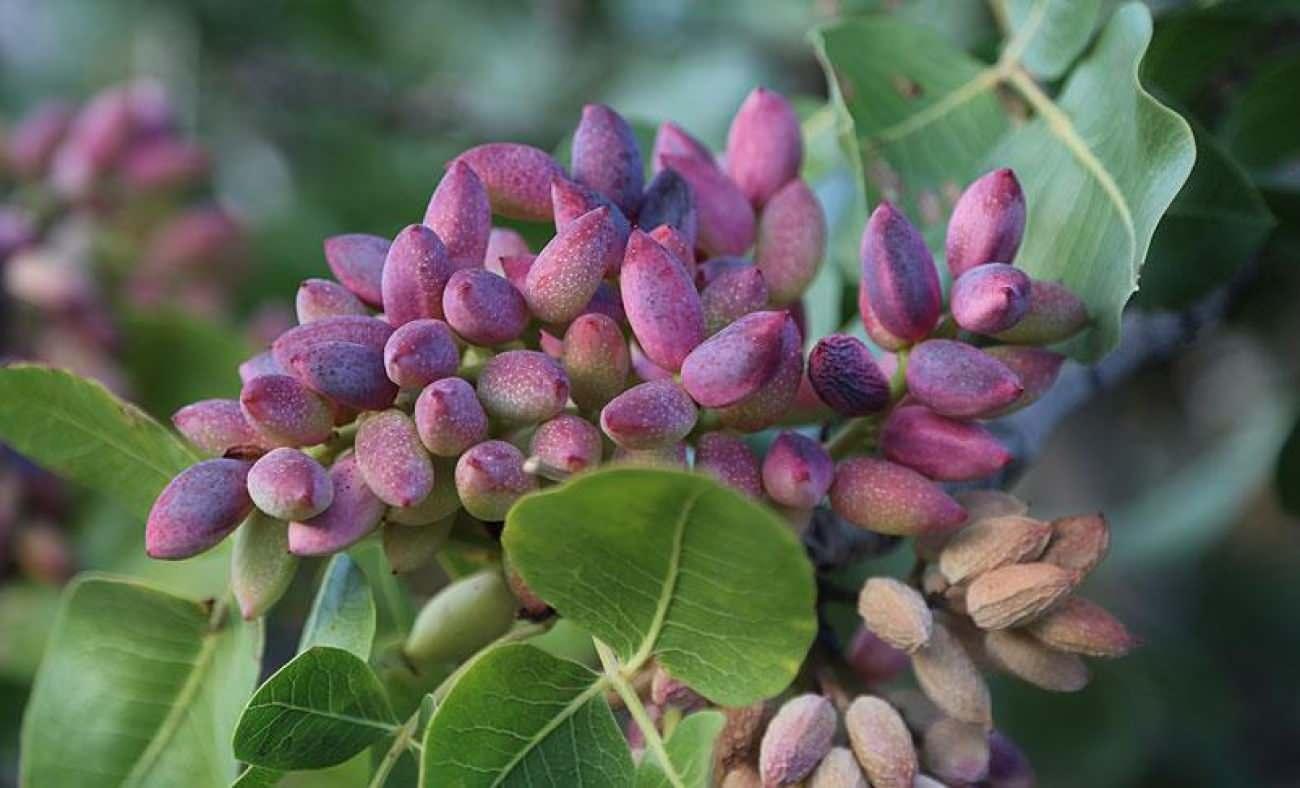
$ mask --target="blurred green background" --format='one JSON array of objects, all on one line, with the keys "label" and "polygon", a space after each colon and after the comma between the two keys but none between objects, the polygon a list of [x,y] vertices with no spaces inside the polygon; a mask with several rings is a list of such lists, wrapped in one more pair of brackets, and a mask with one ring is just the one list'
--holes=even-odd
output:
[{"label": "blurred green background", "polygon": [[[1111,515],[1115,542],[1105,575],[1091,581],[1091,594],[1111,605],[1147,642],[1135,656],[1099,667],[1092,685],[1075,696],[1056,696],[1007,682],[994,690],[999,725],[1025,746],[1045,786],[1300,786],[1300,522],[1282,509],[1279,493],[1300,498],[1300,461],[1276,465],[1300,394],[1300,98],[1300,7],[1274,2],[1156,3],[1156,36],[1143,72],[1149,87],[1228,153],[1273,219],[1260,230],[1243,208],[1242,243],[1226,242],[1236,274],[1209,309],[1165,316],[1188,337],[1102,387],[1052,435],[1016,490],[1043,516],[1100,509]],[[253,235],[250,273],[239,294],[240,315],[206,336],[212,355],[170,359],[166,343],[136,346],[136,367],[157,383],[140,396],[150,411],[164,416],[182,402],[231,390],[240,347],[222,348],[222,337],[261,304],[289,301],[299,280],[323,273],[322,237],[356,230],[388,235],[419,217],[446,161],[468,145],[511,139],[552,149],[573,126],[584,102],[604,101],[632,119],[673,119],[715,146],[744,95],[758,83],[814,102],[826,96],[825,81],[805,37],[809,27],[841,16],[878,10],[907,14],[982,46],[972,0],[857,2],[818,0],[452,2],[184,0],[0,0],[0,118],[10,120],[43,97],[82,99],[106,85],[147,74],[166,83],[189,129],[214,151],[216,197],[246,221]],[[14,785],[18,722],[54,589],[12,582],[0,589],[0,785]],[[101,566],[116,548],[103,507],[81,514],[80,560]],[[1197,273],[1174,259],[1152,282],[1174,293]],[[1167,307],[1178,299],[1153,290],[1138,300]]]}]

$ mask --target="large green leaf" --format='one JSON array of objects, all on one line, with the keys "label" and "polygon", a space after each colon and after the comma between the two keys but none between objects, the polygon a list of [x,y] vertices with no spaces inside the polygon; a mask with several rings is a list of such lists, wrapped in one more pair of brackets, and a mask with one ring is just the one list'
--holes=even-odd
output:
[{"label": "large green leaf", "polygon": [[811,567],[791,529],[769,510],[704,476],[665,470],[615,468],[583,475],[563,485],[522,499],[509,513],[503,539],[511,564],[538,595],[615,650],[625,669],[633,672],[654,655],[667,670],[718,704],[743,705],[781,692],[794,677],[815,633],[814,586]]},{"label": "large green leaf", "polygon": [[210,604],[178,598],[141,584],[91,575],[75,581],[66,592],[23,723],[21,783],[33,786],[93,785],[226,787],[235,776],[237,764],[229,746],[240,708],[256,684],[263,639],[261,622],[243,622],[224,604],[215,610]]},{"label": "large green leaf", "polygon": [[348,651],[363,660],[369,659],[376,628],[376,610],[371,590],[361,569],[347,553],[341,553],[334,556],[328,564],[300,638],[299,653],[304,652],[314,646],[330,646]]},{"label": "large green leaf", "polygon": [[[683,784],[689,788],[707,788],[711,785],[714,743],[725,724],[726,718],[721,712],[710,710],[695,713],[678,723],[664,744],[667,754]],[[636,788],[672,788],[672,784],[652,752],[647,751],[637,770]]]},{"label": "large green leaf", "polygon": [[37,365],[19,364],[0,369],[0,439],[44,467],[105,494],[122,503],[130,513],[143,520],[160,490],[180,471],[200,458],[165,428],[130,403],[123,402],[97,382],[78,377],[70,372]]},{"label": "large green leaf", "polygon": [[[832,98],[842,104],[860,153],[869,197],[894,199],[919,223],[933,247],[940,248],[946,217],[962,185],[994,167],[1013,167],[1022,182],[1028,206],[1027,232],[1015,263],[1036,277],[1062,281],[1085,299],[1095,319],[1092,328],[1065,348],[1079,359],[1097,359],[1118,341],[1120,311],[1134,291],[1155,227],[1190,172],[1196,152],[1187,122],[1152,98],[1139,83],[1136,72],[1153,30],[1149,11],[1135,2],[1117,9],[1089,54],[1075,66],[1054,98],[1024,72],[1022,57],[1061,35],[1049,6],[1028,17],[991,66],[954,49],[933,32],[885,17],[872,17],[822,28],[813,37],[832,87]],[[1013,119],[995,93],[1000,86],[1014,91],[1034,115],[1027,123]],[[1075,26],[1072,13],[1059,15]]]},{"label": "large green leaf", "polygon": [[477,659],[452,688],[431,719],[424,737],[420,785],[430,788],[474,788],[480,786],[597,786],[615,788],[632,785],[633,767],[629,750],[604,697],[605,679],[584,666],[554,657],[526,643],[498,646]]},{"label": "large green leaf", "polygon": [[1101,8],[1101,0],[1010,0],[1006,4],[1012,30],[1017,33],[1029,31],[1024,39],[1025,47],[1019,58],[1026,69],[1034,75],[1054,80],[1064,74],[1086,46],[1096,26]]},{"label": "large green leaf", "polygon": [[252,697],[239,720],[234,737],[234,755],[248,764],[279,770],[316,769],[343,763],[381,738],[394,734],[398,728],[382,685],[367,664],[349,651],[328,646],[316,646],[294,658],[266,681]]}]

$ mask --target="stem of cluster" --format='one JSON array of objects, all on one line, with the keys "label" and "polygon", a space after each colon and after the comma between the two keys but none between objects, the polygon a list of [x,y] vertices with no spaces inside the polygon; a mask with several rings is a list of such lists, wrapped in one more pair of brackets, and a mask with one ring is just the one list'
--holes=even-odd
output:
[{"label": "stem of cluster", "polygon": [[593,638],[594,643],[607,679],[623,701],[625,706],[643,734],[647,749],[658,759],[669,782],[676,788],[686,788],[668,757],[663,741],[654,722],[649,716],[640,698],[622,674],[618,659],[612,650],[600,640]]},{"label": "stem of cluster", "polygon": [[571,477],[572,473],[564,469],[547,463],[537,456],[530,456],[523,462],[523,469],[525,473],[541,477],[556,482],[563,482]]},{"label": "stem of cluster", "polygon": [[825,442],[824,447],[834,460],[838,460],[863,447],[868,438],[874,435],[880,424],[879,414],[851,419],[846,422]]},{"label": "stem of cluster", "polygon": [[422,711],[418,708],[397,731],[394,741],[379,764],[369,784],[369,788],[382,788],[396,763],[409,746],[414,744],[413,739]]}]

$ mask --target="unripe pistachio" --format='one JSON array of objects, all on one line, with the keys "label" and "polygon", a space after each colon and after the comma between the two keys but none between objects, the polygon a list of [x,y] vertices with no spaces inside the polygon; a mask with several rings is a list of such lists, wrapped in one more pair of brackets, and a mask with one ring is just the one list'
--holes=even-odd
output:
[{"label": "unripe pistachio", "polygon": [[860,680],[868,686],[886,683],[894,679],[908,667],[909,661],[907,654],[884,641],[864,626],[860,626],[856,631],[846,656],[846,661]]},{"label": "unripe pistachio", "polygon": [[990,735],[990,758],[987,778],[990,788],[1035,788],[1038,784],[1035,773],[1027,758],[1016,744],[999,731],[994,730]]},{"label": "unripe pistachio", "polygon": [[554,609],[536,594],[511,563],[508,554],[502,554],[502,569],[507,583],[512,593],[518,602],[518,616],[532,620],[543,620],[550,617],[554,614]]},{"label": "unripe pistachio", "polygon": [[825,215],[817,197],[802,179],[795,178],[777,190],[763,208],[759,218],[754,263],[762,272],[771,294],[771,301],[775,306],[796,302],[812,282],[826,252],[827,228]]},{"label": "unripe pistachio", "polygon": [[1024,393],[1007,407],[990,415],[996,417],[1021,409],[1035,402],[1053,386],[1065,359],[1064,355],[1048,350],[1030,346],[1004,345],[983,348],[983,352],[1006,365],[1020,380],[1024,388]]},{"label": "unripe pistachio", "polygon": [[802,338],[793,316],[787,315],[781,335],[780,355],[776,370],[758,390],[741,400],[717,411],[720,423],[726,427],[745,432],[754,432],[776,423],[789,409],[798,393],[803,376]]},{"label": "unripe pistachio", "polygon": [[1049,563],[1037,562],[1003,566],[980,575],[971,582],[966,594],[966,605],[971,619],[982,629],[1003,629],[1028,623],[1047,610],[1072,590],[1080,577],[1077,573]]},{"label": "unripe pistachio", "polygon": [[783,432],[769,447],[762,466],[763,486],[768,495],[778,504],[798,509],[810,509],[824,498],[834,478],[834,462],[819,442],[795,432]]},{"label": "unripe pistachio", "polygon": [[644,181],[643,166],[639,146],[632,128],[619,114],[609,107],[601,104],[589,104],[583,107],[581,119],[574,133],[571,152],[571,169],[575,180],[608,197],[625,215],[635,215],[640,201]]},{"label": "unripe pistachio", "polygon": [[486,270],[503,277],[522,294],[529,271],[538,257],[532,254],[519,255],[502,257],[494,263],[486,266]]},{"label": "unripe pistachio", "polygon": [[803,153],[801,126],[798,117],[790,103],[778,93],[758,87],[748,95],[733,119],[729,130],[726,149],[726,171],[755,209],[763,207],[779,190],[798,175]]},{"label": "unripe pistachio", "polygon": [[1008,330],[1015,326],[1028,312],[1030,302],[1031,282],[1028,276],[1018,269],[1004,263],[990,263],[967,271],[954,282],[950,296],[950,307],[955,322],[963,329],[976,333],[989,335]]},{"label": "unripe pistachio", "polygon": [[447,323],[468,343],[484,346],[500,345],[517,339],[524,331],[529,318],[525,298],[508,280],[485,269],[461,269],[452,274],[443,293],[443,312]]},{"label": "unripe pistachio", "polygon": [[895,579],[884,577],[872,577],[863,585],[858,601],[858,611],[867,629],[891,646],[907,653],[914,653],[929,641],[933,625],[933,617],[925,601],[915,589]]},{"label": "unripe pistachio", "polygon": [[769,299],[769,293],[762,274],[755,266],[746,266],[723,272],[714,278],[700,293],[700,297],[708,335],[712,336],[746,315],[763,309]]},{"label": "unripe pistachio", "polygon": [[583,309],[581,314],[599,314],[610,318],[621,325],[626,323],[626,314],[623,307],[621,294],[616,284],[606,280],[599,284],[593,297]]},{"label": "unripe pistachio", "polygon": [[699,296],[687,271],[672,255],[642,232],[634,230],[629,239],[620,279],[624,305],[631,328],[639,344],[652,362],[671,371],[679,370],[685,357],[705,338],[705,323]]},{"label": "unripe pistachio", "polygon": [[603,407],[624,388],[630,368],[630,359],[627,344],[616,322],[605,315],[588,313],[580,316],[571,323],[564,336],[563,366],[570,382],[572,399],[585,411],[592,411]]},{"label": "unripe pistachio", "polygon": [[530,454],[549,466],[573,473],[577,473],[597,466],[601,461],[603,446],[600,431],[586,419],[570,414],[562,414],[539,425],[530,441]]},{"label": "unripe pistachio", "polygon": [[326,470],[315,460],[300,451],[290,448],[277,448],[259,458],[250,469],[247,479],[248,492],[257,508],[271,517],[281,520],[303,520],[317,515],[329,506],[333,499],[334,491]]},{"label": "unripe pistachio", "polygon": [[488,361],[480,372],[477,385],[477,397],[488,415],[509,424],[528,424],[541,422],[555,416],[563,409],[569,398],[569,383],[563,368],[553,359],[539,351],[515,350],[498,354]]},{"label": "unripe pistachio", "polygon": [[514,257],[531,255],[531,251],[526,241],[519,232],[509,228],[491,227],[483,262],[483,266],[496,273],[502,273],[493,267],[504,257]]},{"label": "unripe pistachio", "polygon": [[396,235],[388,251],[381,276],[381,287],[386,321],[395,327],[416,319],[444,317],[443,295],[454,268],[443,242],[433,230],[423,225],[409,225]]},{"label": "unripe pistachio", "polygon": [[865,228],[861,243],[861,292],[880,325],[893,336],[907,342],[915,342],[925,338],[934,328],[941,314],[942,300],[940,285],[933,259],[918,229],[890,203],[882,202],[872,213]]},{"label": "unripe pistachio", "polygon": [[845,727],[856,758],[866,773],[872,788],[912,788],[917,772],[917,757],[910,733],[898,711],[886,701],[874,696],[864,695],[855,699],[845,713]]},{"label": "unripe pistachio", "polygon": [[754,212],[748,200],[732,180],[715,166],[685,157],[666,155],[662,158],[666,167],[678,173],[689,185],[694,196],[698,220],[698,236],[696,245],[712,255],[742,254],[753,245],[756,229]]},{"label": "unripe pistachio", "polygon": [[428,454],[421,442],[414,421],[401,410],[392,409],[365,415],[360,421],[355,440],[355,457],[367,486],[381,500],[390,506],[409,507],[422,501],[432,492],[434,485],[434,470]]},{"label": "unripe pistachio", "polygon": [[434,457],[432,461],[434,470],[434,489],[422,500],[408,507],[389,507],[384,519],[389,523],[410,526],[420,526],[432,524],[455,515],[462,507],[456,490],[454,474],[455,462],[449,458]]},{"label": "unripe pistachio", "polygon": [[389,566],[394,574],[403,574],[428,566],[447,541],[455,520],[453,515],[427,525],[415,526],[398,524],[390,522],[384,525],[382,533],[382,544]]},{"label": "unripe pistachio", "polygon": [[271,351],[273,359],[280,371],[273,374],[287,374],[292,367],[293,358],[312,346],[328,342],[347,342],[364,345],[382,355],[386,344],[393,332],[393,327],[382,320],[367,316],[339,316],[324,318],[286,330],[273,342]]},{"label": "unripe pistachio", "polygon": [[1075,654],[1059,651],[1020,631],[1006,630],[994,630],[984,634],[984,651],[994,663],[1005,672],[1042,689],[1057,692],[1075,692],[1085,688],[1089,679],[1089,671],[1083,661]]},{"label": "unripe pistachio", "polygon": [[777,786],[797,783],[809,775],[831,748],[838,721],[835,709],[827,699],[819,695],[805,694],[791,699],[781,706],[768,725],[760,746],[759,764],[764,786]]},{"label": "unripe pistachio", "polygon": [[939,557],[939,567],[945,579],[952,584],[960,583],[997,568],[1010,564],[1038,559],[1051,536],[1052,528],[1044,522],[1020,515],[1000,515],[977,520],[952,536],[944,546]]},{"label": "unripe pistachio", "polygon": [[586,214],[598,209],[605,209],[608,222],[613,228],[613,243],[610,247],[604,274],[610,276],[617,275],[631,227],[631,223],[621,209],[607,197],[578,182],[557,177],[551,186],[557,234],[562,233],[574,222]]},{"label": "unripe pistachio", "polygon": [[386,239],[368,234],[344,234],[326,238],[324,242],[324,252],[328,266],[336,279],[346,288],[371,307],[383,308],[382,273],[391,243]]},{"label": "unripe pistachio", "polygon": [[696,198],[690,186],[682,176],[670,169],[664,169],[653,178],[642,197],[637,219],[641,228],[654,228],[665,225],[675,228],[693,249],[697,245],[699,234],[699,221]]},{"label": "unripe pistachio", "polygon": [[998,340],[1011,344],[1049,345],[1069,339],[1084,329],[1090,320],[1086,304],[1062,283],[1034,279],[1031,284],[1029,306],[1023,318],[1011,328],[996,334]]},{"label": "unripe pistachio", "polygon": [[1099,605],[1080,597],[1071,595],[1027,627],[1026,632],[1050,648],[1091,657],[1122,657],[1138,645],[1138,641],[1119,620]]},{"label": "unripe pistachio", "polygon": [[288,372],[276,361],[270,350],[258,354],[240,363],[238,370],[241,383],[247,383],[254,378],[264,375],[284,375]]},{"label": "unripe pistachio", "polygon": [[657,365],[648,358],[633,338],[628,342],[631,368],[635,378],[645,382],[674,378],[674,373]]},{"label": "unripe pistachio", "polygon": [[831,334],[819,340],[810,353],[808,364],[808,379],[819,398],[840,415],[851,417],[863,416],[883,410],[890,402],[890,385],[865,344],[856,338],[845,334]]},{"label": "unripe pistachio", "polygon": [[455,474],[457,492],[466,511],[478,519],[490,522],[501,522],[516,500],[537,487],[537,480],[523,470],[524,456],[515,446],[500,440],[489,440],[474,446],[462,454],[456,465]]},{"label": "unripe pistachio", "polygon": [[892,333],[883,326],[868,300],[865,286],[859,286],[858,305],[865,332],[876,345],[886,351],[895,352],[910,346],[911,342]]},{"label": "unripe pistachio", "polygon": [[675,123],[669,121],[660,124],[656,132],[651,157],[652,170],[657,173],[665,168],[664,157],[668,155],[693,158],[703,163],[714,164],[714,157],[711,151],[702,143]]},{"label": "unripe pistachio", "polygon": [[404,324],[394,331],[385,346],[383,356],[385,370],[390,380],[402,388],[411,389],[421,389],[434,381],[454,375],[459,368],[460,354],[455,338],[447,324],[437,319],[419,319]]},{"label": "unripe pistachio", "polygon": [[788,315],[781,311],[754,312],[737,320],[693,349],[681,365],[682,384],[695,401],[706,407],[724,407],[734,404],[755,393],[772,378],[782,360],[783,341]]},{"label": "unripe pistachio", "polygon": [[385,505],[366,485],[353,453],[349,453],[335,460],[329,471],[330,480],[334,491],[333,501],[323,512],[310,519],[290,522],[288,530],[289,551],[298,556],[325,556],[341,551],[360,541],[378,526],[385,512]]},{"label": "unripe pistachio", "polygon": [[721,256],[719,257],[712,257],[700,263],[695,270],[695,283],[698,289],[702,290],[706,288],[717,279],[727,274],[735,271],[756,269],[753,262],[747,258],[738,256]]},{"label": "unripe pistachio", "polygon": [[[469,166],[461,161],[452,161],[431,197],[425,212],[422,224],[430,229],[445,245],[446,255],[452,269],[480,267],[484,262],[491,230],[491,206],[485,185]],[[385,297],[385,310],[391,310]]]},{"label": "unripe pistachio", "polygon": [[260,447],[264,440],[247,421],[237,400],[229,399],[210,399],[199,401],[183,407],[172,416],[172,422],[180,433],[189,441],[209,454],[220,455],[237,447]]},{"label": "unripe pistachio", "polygon": [[548,221],[554,218],[549,187],[553,179],[564,174],[562,169],[549,154],[535,147],[514,143],[488,143],[466,150],[457,160],[469,165],[485,186],[494,213],[510,218],[532,221]]},{"label": "unripe pistachio", "polygon": [[252,620],[265,615],[284,594],[296,574],[298,558],[289,552],[286,523],[254,510],[235,533],[230,578],[231,588],[244,620]]},{"label": "unripe pistachio", "polygon": [[461,662],[508,631],[514,620],[515,600],[498,569],[488,569],[454,581],[431,598],[420,611],[402,648],[403,654],[411,661],[421,664]]},{"label": "unripe pistachio", "polygon": [[1090,572],[1103,560],[1109,549],[1110,536],[1107,521],[1101,513],[1058,518],[1051,523],[1051,540],[1042,555],[1041,560],[1084,575]]},{"label": "unripe pistachio", "polygon": [[989,759],[988,733],[982,726],[974,725],[950,718],[943,718],[927,728],[923,735],[922,758],[925,766],[929,772],[950,784],[963,785],[977,783],[985,777],[988,771]]},{"label": "unripe pistachio", "polygon": [[667,250],[681,263],[688,273],[694,275],[697,269],[694,250],[690,242],[680,230],[668,224],[660,224],[649,231],[648,235]]},{"label": "unripe pistachio", "polygon": [[308,323],[323,318],[344,315],[369,315],[369,311],[361,301],[347,289],[333,281],[313,278],[305,280],[298,289],[295,300],[296,315],[299,323]]},{"label": "unripe pistachio", "polygon": [[155,500],[147,519],[145,539],[146,551],[150,558],[166,560],[184,559],[206,551],[220,542],[244,520],[252,510],[253,504],[247,492],[246,481],[251,463],[233,459],[209,459],[188,467],[171,480]]},{"label": "unripe pistachio", "polygon": [[760,465],[757,457],[745,441],[736,435],[723,432],[710,432],[699,436],[696,442],[695,470],[709,475],[726,485],[752,498],[760,498],[763,493]]},{"label": "unripe pistachio", "polygon": [[1025,225],[1026,211],[1023,193],[1014,172],[1009,169],[999,169],[986,174],[967,186],[955,205],[949,221],[945,246],[946,261],[954,280],[975,267],[995,262],[1012,263],[1020,245]]},{"label": "unripe pistachio", "polygon": [[919,685],[926,696],[946,714],[962,721],[987,727],[991,724],[991,701],[987,685],[979,671],[962,645],[943,623],[935,621],[930,641],[912,656],[913,671]]},{"label": "unripe pistachio", "polygon": [[251,380],[241,388],[240,404],[244,417],[262,438],[261,444],[272,446],[299,446],[316,444],[328,439],[333,429],[331,410],[325,400],[299,382],[296,378],[284,375],[264,375]]},{"label": "unripe pistachio", "polygon": [[808,781],[808,788],[870,788],[862,771],[852,751],[843,747],[834,747],[822,760]]},{"label": "unripe pistachio", "polygon": [[343,341],[314,343],[289,358],[289,367],[295,377],[315,392],[342,406],[359,410],[377,410],[391,406],[398,393],[398,386],[390,380],[385,367],[383,353],[367,345]]},{"label": "unripe pistachio", "polygon": [[929,340],[917,346],[909,356],[906,374],[909,394],[936,413],[959,418],[978,418],[1003,409],[1018,399],[1024,391],[1023,384],[1006,365],[970,345],[952,340]]},{"label": "unripe pistachio", "polygon": [[538,319],[545,322],[566,323],[580,314],[594,295],[606,271],[617,264],[624,250],[608,207],[600,207],[585,213],[562,226],[528,269],[523,291],[529,308]]},{"label": "unripe pistachio", "polygon": [[670,379],[639,384],[627,390],[610,401],[601,411],[600,424],[603,431],[620,447],[633,450],[650,450],[676,443],[687,436],[696,423],[697,411],[695,404],[682,388]]},{"label": "unripe pistachio", "polygon": [[930,478],[943,481],[958,481],[978,479],[992,475],[1007,465],[1014,458],[988,430],[977,424],[941,416],[922,406],[907,406],[893,410],[881,431],[880,443],[884,456],[894,462],[914,469]]},{"label": "unripe pistachio", "polygon": [[414,418],[421,441],[431,453],[444,457],[455,457],[473,445],[485,439],[488,433],[488,419],[471,385],[461,378],[447,377],[429,384],[418,397],[414,409]]},{"label": "unripe pistachio", "polygon": [[858,527],[889,535],[905,536],[955,527],[965,520],[965,510],[935,484],[918,473],[901,465],[873,458],[857,457],[839,463],[830,492],[831,505],[835,512]]}]

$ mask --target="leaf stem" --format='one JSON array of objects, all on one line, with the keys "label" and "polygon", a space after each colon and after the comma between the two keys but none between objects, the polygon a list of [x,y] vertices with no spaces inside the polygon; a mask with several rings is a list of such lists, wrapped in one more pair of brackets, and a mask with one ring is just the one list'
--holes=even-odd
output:
[{"label": "leaf stem", "polygon": [[395,765],[406,749],[414,744],[413,737],[421,715],[421,708],[417,709],[397,731],[394,741],[379,764],[369,784],[369,788],[382,788]]},{"label": "leaf stem", "polygon": [[620,696],[631,716],[640,729],[645,739],[647,749],[659,762],[667,779],[674,788],[687,788],[669,759],[663,741],[655,724],[650,718],[640,698],[622,674],[618,659],[612,650],[599,639],[593,638],[594,643],[608,682]]}]

